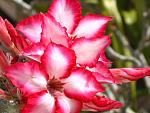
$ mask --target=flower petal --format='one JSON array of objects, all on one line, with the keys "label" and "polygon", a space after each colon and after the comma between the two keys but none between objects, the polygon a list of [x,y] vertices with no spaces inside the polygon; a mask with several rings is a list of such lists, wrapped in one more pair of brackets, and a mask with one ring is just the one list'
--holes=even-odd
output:
[{"label": "flower petal", "polygon": [[60,24],[58,22],[57,23],[53,17],[47,14],[43,17],[42,30],[42,36],[41,34],[42,38],[41,41],[44,45],[48,45],[51,41],[57,44],[61,44],[67,47],[68,47],[68,38],[69,40],[67,33],[66,34],[66,29],[60,26]]},{"label": "flower petal", "polygon": [[71,33],[78,23],[81,17],[81,9],[80,4],[78,0],[54,0],[54,1],[51,6],[49,10],[49,13],[55,18],[57,22],[59,22],[62,26],[67,28],[67,32],[70,33]]},{"label": "flower petal", "polygon": [[105,36],[101,38],[88,39],[84,38],[82,38],[76,39],[72,46],[72,48],[75,52],[77,57],[77,63],[79,63],[81,65],[88,66],[92,67],[93,66],[97,63],[100,56],[101,52],[103,52],[108,45],[109,45],[111,41],[110,41],[109,37]]},{"label": "flower petal", "polygon": [[89,15],[88,15],[81,19],[81,22],[80,20],[79,24],[73,33],[73,36],[76,36],[76,38],[84,37],[87,38],[91,38],[99,36],[104,35],[106,28],[108,22],[112,20],[112,18],[110,17],[106,17],[97,15],[93,15],[91,14]]},{"label": "flower petal", "polygon": [[13,44],[11,40],[11,38],[6,27],[5,22],[1,16],[0,17],[0,40],[1,44],[2,44],[7,48],[9,48],[13,46]]},{"label": "flower petal", "polygon": [[43,91],[43,92],[36,93],[29,97],[27,103],[23,109],[21,113],[56,113],[54,112],[55,110],[55,100],[53,96],[48,93],[47,93]]},{"label": "flower petal", "polygon": [[65,96],[58,96],[56,99],[56,112],[59,113],[79,113],[82,107],[82,102],[72,99],[70,99]]},{"label": "flower petal", "polygon": [[12,65],[6,69],[6,76],[11,80],[13,84],[23,92],[25,96],[27,96],[33,93],[38,92],[46,88],[48,76],[46,74],[43,70],[43,69],[39,67],[39,65],[35,62],[29,62],[25,63],[17,63]]},{"label": "flower petal", "polygon": [[27,47],[27,48],[24,49],[22,54],[25,56],[30,58],[39,62],[41,62],[41,57],[44,53],[45,47],[43,46],[39,43],[34,43],[36,44],[32,44],[32,45]]},{"label": "flower petal", "polygon": [[115,68],[117,69],[110,69],[110,71],[113,75],[114,78],[116,82],[116,84],[120,84],[132,81],[135,81],[141,78],[145,78],[143,77],[148,76],[150,75],[150,68],[117,68],[119,69]]},{"label": "flower petal", "polygon": [[105,54],[105,49],[104,51],[100,53],[100,57],[99,57],[98,61],[102,62],[105,66],[109,66],[112,62],[108,59],[107,58]]},{"label": "flower petal", "polygon": [[66,79],[66,83],[64,87],[64,91],[65,93],[68,97],[82,101],[87,101],[91,100],[91,99],[97,92],[101,92],[105,91],[104,89],[98,81],[97,82],[95,78],[90,71],[86,70],[83,68],[78,68],[74,70],[73,70],[70,76]]},{"label": "flower petal", "polygon": [[120,102],[113,100],[110,99],[105,97],[99,96],[95,96],[92,100],[91,102],[85,103],[83,105],[83,110],[90,111],[94,111],[94,112],[98,111],[101,112],[110,110],[115,109],[117,109],[123,107],[124,105]]},{"label": "flower petal", "polygon": [[112,75],[112,74],[108,68],[109,67],[105,67],[107,66],[102,62],[99,61],[96,65],[96,66],[92,68],[88,68],[88,70],[90,70],[97,80],[98,81],[102,83],[115,83],[115,81]]},{"label": "flower petal", "polygon": [[38,15],[31,16],[23,20],[17,24],[16,29],[22,33],[26,38],[35,43],[38,42],[40,42],[42,29],[41,27],[42,23],[43,14],[36,14]]},{"label": "flower petal", "polygon": [[41,61],[47,72],[51,78],[55,76],[55,78],[60,78],[67,77],[70,73],[70,72],[74,65],[75,66],[76,61],[76,57],[74,51],[72,51],[72,50],[65,47],[64,46],[52,43],[50,43],[46,49],[43,56],[42,55]]}]

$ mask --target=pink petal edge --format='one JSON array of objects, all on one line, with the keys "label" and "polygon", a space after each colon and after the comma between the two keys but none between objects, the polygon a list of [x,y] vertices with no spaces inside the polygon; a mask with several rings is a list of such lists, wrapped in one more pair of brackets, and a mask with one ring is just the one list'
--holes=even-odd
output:
[{"label": "pink petal edge", "polygon": [[41,57],[44,53],[45,47],[40,43],[35,43],[23,49],[22,55],[23,54],[25,56],[38,62],[41,62]]},{"label": "pink petal edge", "polygon": [[47,47],[41,59],[41,61],[43,65],[50,77],[51,78],[55,77],[56,78],[61,78],[68,77],[73,67],[75,66],[76,62],[76,57],[74,51],[59,44],[50,43]]},{"label": "pink petal edge", "polygon": [[51,15],[47,14],[46,13],[43,17],[42,27],[42,31],[41,36],[42,37],[40,41],[42,42],[40,43],[44,43],[42,44],[47,46],[50,42],[52,42],[57,44],[61,44],[67,47],[68,47],[68,42],[69,38],[66,32],[66,29],[64,28],[57,22],[56,21]]},{"label": "pink petal edge", "polygon": [[98,61],[99,57],[100,57],[101,53],[103,53],[108,45],[110,45],[111,41],[109,37],[107,36],[105,36],[101,38],[95,38],[91,39],[81,38],[75,40],[71,48],[75,51],[77,58],[77,63],[83,66],[87,66],[91,67],[95,66]]},{"label": "pink petal edge", "polygon": [[84,37],[87,38],[92,38],[100,36],[103,36],[105,32],[108,22],[112,20],[112,17],[109,17],[92,14],[89,14],[82,18],[77,27],[73,33],[73,36],[76,36],[76,38]]},{"label": "pink petal edge", "polygon": [[96,65],[96,66],[92,68],[88,68],[87,66],[88,70],[90,70],[97,80],[98,81],[102,83],[115,83],[115,79],[113,78],[112,74],[108,68],[104,63],[99,61]]},{"label": "pink petal edge", "polygon": [[82,102],[80,101],[76,101],[78,100],[71,99],[65,96],[57,96],[56,101],[56,109],[57,113],[79,113],[81,111],[82,107]]},{"label": "pink petal edge", "polygon": [[54,97],[45,91],[41,91],[41,92],[36,93],[28,97],[28,99],[27,103],[21,111],[21,113],[55,113],[55,101]]},{"label": "pink petal edge", "polygon": [[53,0],[53,2],[50,8],[49,9],[48,13],[50,13],[56,20],[58,22],[64,27],[66,28],[68,33],[71,34],[73,30],[74,30],[78,23],[81,17],[81,8],[80,4],[78,0]]},{"label": "pink petal edge", "polygon": [[64,87],[64,92],[68,97],[82,101],[87,101],[91,100],[92,97],[98,92],[104,92],[105,90],[102,86],[95,78],[90,71],[86,70],[83,68],[78,68],[74,69],[70,75],[66,80],[65,82],[66,82],[65,86]]},{"label": "pink petal edge", "polygon": [[37,14],[29,17],[21,21],[17,24],[16,29],[29,40],[34,43],[40,42],[42,29],[41,26],[42,24],[43,14],[39,13],[41,14]]},{"label": "pink petal edge", "polygon": [[5,74],[8,79],[11,80],[14,85],[21,90],[24,95],[27,96],[37,92],[41,92],[39,91],[46,89],[47,82],[48,78],[48,76],[45,72],[41,66],[40,68],[37,62],[29,62],[23,63],[17,62],[19,63],[16,63],[6,68],[6,74]]}]

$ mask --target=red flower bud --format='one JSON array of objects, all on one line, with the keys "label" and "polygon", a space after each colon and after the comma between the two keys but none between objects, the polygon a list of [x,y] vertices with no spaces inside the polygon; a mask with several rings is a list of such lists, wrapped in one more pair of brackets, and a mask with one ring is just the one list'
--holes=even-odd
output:
[{"label": "red flower bud", "polygon": [[2,18],[1,16],[0,19],[0,40],[1,44],[13,53],[15,54],[19,54],[18,51],[18,50],[15,46],[13,42],[11,40],[11,36],[10,36],[6,26],[5,22]]},{"label": "red flower bud", "polygon": [[0,76],[3,72],[5,67],[9,65],[9,62],[6,57],[2,50],[0,50]]}]

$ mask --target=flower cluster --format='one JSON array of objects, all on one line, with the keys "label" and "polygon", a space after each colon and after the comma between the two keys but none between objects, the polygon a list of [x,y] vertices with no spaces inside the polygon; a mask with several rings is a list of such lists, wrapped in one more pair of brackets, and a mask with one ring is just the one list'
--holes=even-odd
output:
[{"label": "flower cluster", "polygon": [[[21,113],[78,113],[82,110],[97,111],[102,111],[120,108],[124,105],[119,102],[103,96],[96,95],[96,94],[105,92],[105,88],[101,85],[106,84],[120,84],[132,81],[150,75],[150,68],[121,68],[109,69],[108,66],[111,62],[106,58],[105,53],[106,48],[110,45],[111,41],[109,36],[105,35],[105,31],[108,23],[112,20],[112,17],[103,16],[92,14],[84,16],[81,15],[81,7],[78,0],[54,0],[47,13],[42,13],[31,16],[19,22],[15,29],[7,20],[3,20],[0,16],[0,43],[2,47],[7,49],[6,51],[0,50],[0,73],[1,77],[5,77],[10,80],[13,85],[20,91],[19,98],[23,105],[21,109]],[[0,98],[8,97],[3,90],[0,90]]]}]

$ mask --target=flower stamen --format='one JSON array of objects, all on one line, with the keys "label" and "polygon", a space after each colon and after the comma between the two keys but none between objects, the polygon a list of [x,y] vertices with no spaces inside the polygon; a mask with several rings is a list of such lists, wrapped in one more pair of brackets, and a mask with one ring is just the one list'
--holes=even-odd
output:
[{"label": "flower stamen", "polygon": [[63,85],[66,83],[63,83],[59,80],[54,77],[48,81],[47,86],[48,91],[53,94],[57,91],[62,92],[63,92]]}]

